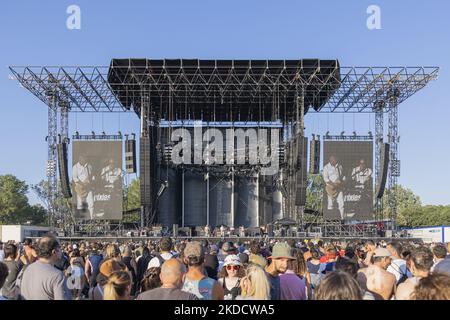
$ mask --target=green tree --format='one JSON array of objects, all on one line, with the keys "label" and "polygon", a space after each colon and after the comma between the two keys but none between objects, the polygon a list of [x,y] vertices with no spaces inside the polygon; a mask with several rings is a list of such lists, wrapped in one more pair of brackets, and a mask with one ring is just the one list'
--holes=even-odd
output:
[{"label": "green tree", "polygon": [[396,221],[398,226],[405,227],[412,227],[418,225],[421,218],[422,212],[422,204],[419,196],[415,195],[413,191],[400,185],[398,185],[395,189],[391,190],[390,189],[386,189],[383,199],[383,217],[388,220],[390,212],[389,201],[389,196],[392,192],[396,192],[397,202],[397,217]]},{"label": "green tree", "polygon": [[7,175],[0,175],[0,223],[5,224],[16,224],[20,222],[21,217],[25,216],[26,212],[29,208],[28,199],[26,195],[28,191],[28,187],[25,182],[18,179],[14,176],[9,174]]},{"label": "green tree", "polygon": [[[70,204],[71,199],[65,199],[62,193],[59,184],[58,186],[58,190],[54,206],[55,206],[55,211],[61,214],[66,217],[72,217],[71,202]],[[38,184],[30,186],[31,188],[44,205],[44,206],[48,208],[50,203],[50,197],[48,181],[42,179]]]},{"label": "green tree", "polygon": [[[124,208],[125,212],[127,212],[141,208],[140,201],[140,183],[139,179],[133,179],[129,185],[125,187],[124,192]],[[125,222],[140,222],[140,214],[136,212],[134,213],[124,215],[123,220]]]},{"label": "green tree", "polygon": [[12,175],[8,174],[9,175],[0,175],[0,223],[3,224],[28,224],[27,223],[36,225],[43,224],[46,219],[46,211],[42,206],[38,205],[30,206],[26,195],[28,191],[28,185],[23,181]]}]

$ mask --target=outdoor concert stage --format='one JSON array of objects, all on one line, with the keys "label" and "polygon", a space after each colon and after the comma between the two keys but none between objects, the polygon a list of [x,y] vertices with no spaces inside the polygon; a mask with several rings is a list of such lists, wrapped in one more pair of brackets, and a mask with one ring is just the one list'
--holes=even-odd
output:
[{"label": "outdoor concert stage", "polygon": [[[438,77],[438,67],[341,67],[338,60],[303,59],[295,60],[112,59],[109,66],[10,67],[11,72],[20,83],[48,106],[48,157],[47,172],[51,197],[49,204],[50,225],[68,231],[81,227],[88,229],[104,220],[108,228],[114,223],[120,227],[122,213],[121,202],[108,202],[119,194],[112,182],[94,186],[90,190],[76,186],[77,180],[68,176],[67,153],[58,158],[58,149],[64,150],[70,142],[68,116],[69,112],[134,112],[140,125],[139,144],[139,167],[141,214],[140,229],[157,224],[170,228],[220,226],[254,228],[267,225],[281,219],[293,219],[299,232],[306,232],[309,225],[322,225],[333,234],[340,234],[345,225],[360,221],[373,220],[380,225],[383,219],[381,205],[385,187],[394,190],[400,173],[398,122],[398,106]],[[371,113],[375,115],[375,134],[349,136],[318,132],[308,145],[304,122],[309,113]],[[121,165],[122,154],[98,152],[102,141],[111,140],[106,135],[71,136],[77,145],[77,158],[72,163],[81,171],[86,162],[100,178],[117,171]],[[71,216],[57,212],[55,204],[58,186],[57,163],[65,197],[73,195],[74,211]],[[309,191],[308,170],[310,175],[323,175],[323,203],[307,204]],[[397,197],[395,192],[389,192],[389,223],[383,223],[383,229],[396,231]],[[317,212],[313,222],[304,220],[306,211]],[[268,161],[263,161],[262,148],[267,148]],[[243,134],[240,146],[238,132]],[[364,230],[354,236],[365,236]],[[224,153],[223,162],[217,157]],[[112,140],[123,141],[121,136]]]}]

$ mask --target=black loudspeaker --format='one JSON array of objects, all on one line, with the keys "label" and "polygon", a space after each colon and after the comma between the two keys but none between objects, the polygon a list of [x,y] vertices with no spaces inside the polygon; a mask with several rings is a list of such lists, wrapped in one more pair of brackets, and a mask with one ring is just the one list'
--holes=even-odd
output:
[{"label": "black loudspeaker", "polygon": [[141,137],[140,140],[140,184],[141,206],[147,206],[151,205],[152,200],[151,193],[151,169],[150,138],[148,137]]},{"label": "black loudspeaker", "polygon": [[136,143],[135,139],[125,140],[125,153],[126,173],[130,174],[135,173],[136,173]]},{"label": "black loudspeaker", "polygon": [[68,163],[67,148],[67,144],[65,143],[60,143],[57,145],[58,163],[59,167],[59,171],[61,190],[65,198],[71,198],[72,196],[68,171]]},{"label": "black loudspeaker", "polygon": [[387,180],[387,176],[389,165],[389,153],[390,145],[387,143],[385,143],[381,145],[380,156],[380,169],[376,191],[376,196],[379,200],[383,197],[385,189],[386,182]]},{"label": "black loudspeaker", "polygon": [[178,224],[173,224],[173,236],[176,237],[178,236]]},{"label": "black loudspeaker", "polygon": [[307,172],[307,153],[308,139],[305,137],[298,137],[297,142],[297,169],[295,175],[295,206],[305,206],[306,202]]},{"label": "black loudspeaker", "polygon": [[309,172],[312,174],[319,174],[320,164],[320,140],[315,140],[315,139],[310,142],[310,165]]}]

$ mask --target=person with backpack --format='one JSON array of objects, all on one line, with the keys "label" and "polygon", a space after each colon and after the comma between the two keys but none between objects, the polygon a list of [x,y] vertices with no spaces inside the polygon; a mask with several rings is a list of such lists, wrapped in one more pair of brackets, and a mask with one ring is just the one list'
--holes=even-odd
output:
[{"label": "person with backpack", "polygon": [[386,271],[391,273],[395,276],[396,280],[396,284],[398,285],[406,281],[409,277],[406,262],[405,260],[401,258],[402,246],[400,242],[389,242],[386,249],[391,253],[392,260],[390,265]]},{"label": "person with backpack", "polygon": [[156,267],[161,267],[164,262],[174,257],[173,253],[171,252],[173,245],[172,241],[170,237],[162,237],[158,244],[159,249],[159,253],[156,254],[154,258],[152,258],[148,264],[147,269],[153,268]]},{"label": "person with backpack", "polygon": [[90,288],[94,288],[97,284],[97,277],[99,273],[100,268],[100,264],[101,264],[103,260],[103,256],[99,251],[99,247],[96,243],[93,245],[93,249],[91,253],[87,258],[85,265],[85,274],[86,278],[88,281]]}]

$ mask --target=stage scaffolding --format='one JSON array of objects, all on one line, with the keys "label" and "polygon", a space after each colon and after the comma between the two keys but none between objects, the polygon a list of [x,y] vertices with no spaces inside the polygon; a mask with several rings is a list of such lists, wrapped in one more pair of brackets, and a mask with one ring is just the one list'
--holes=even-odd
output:
[{"label": "stage scaffolding", "polygon": [[[58,115],[60,120],[59,131],[60,138],[68,138],[68,112],[135,112],[141,119],[141,136],[146,137],[149,129],[160,124],[163,120],[169,123],[197,119],[207,122],[212,121],[233,123],[239,121],[243,123],[277,121],[288,124],[295,134],[303,135],[303,115],[309,112],[336,113],[375,113],[375,171],[377,180],[380,172],[380,146],[384,139],[384,115],[388,114],[388,133],[387,140],[390,144],[389,188],[394,191],[400,172],[400,161],[398,157],[398,106],[438,77],[439,67],[342,67],[337,60],[182,60],[112,59],[110,66],[9,66],[13,78],[48,106],[48,154],[47,175],[52,195],[56,195],[56,146],[58,139]],[[397,201],[395,192],[389,192],[390,217],[395,230]],[[50,226],[58,217],[54,210],[52,197],[49,208]],[[377,220],[381,220],[381,200],[376,203]],[[293,210],[292,214],[298,218],[303,214]]]}]

